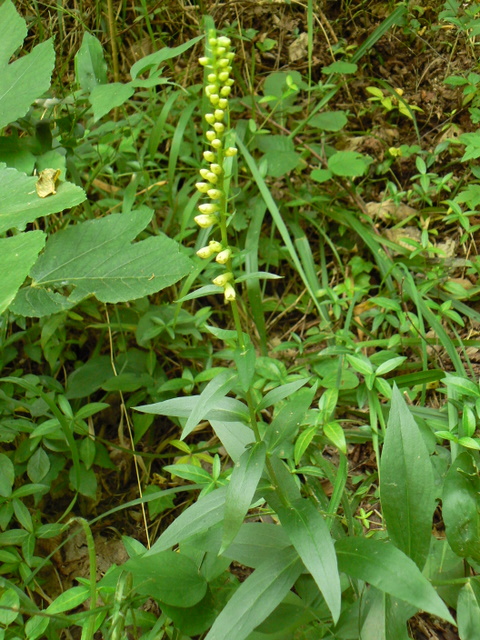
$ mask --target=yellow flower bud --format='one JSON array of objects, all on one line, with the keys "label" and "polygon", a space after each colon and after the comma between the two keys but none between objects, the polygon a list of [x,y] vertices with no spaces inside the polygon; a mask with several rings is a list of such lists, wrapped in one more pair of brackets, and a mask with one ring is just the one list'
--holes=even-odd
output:
[{"label": "yellow flower bud", "polygon": [[207,175],[206,178],[210,183],[215,184],[218,182],[218,177],[215,173],[207,171]]},{"label": "yellow flower bud", "polygon": [[217,44],[217,39],[214,37],[210,37],[208,41],[208,42],[211,47],[215,47]]},{"label": "yellow flower bud", "polygon": [[212,240],[212,241],[209,242],[209,246],[213,252],[217,253],[223,250],[222,244],[217,241]]},{"label": "yellow flower bud", "polygon": [[230,95],[231,91],[231,87],[227,86],[221,87],[220,94],[222,97],[226,97]]},{"label": "yellow flower bud", "polygon": [[233,275],[231,272],[227,272],[220,275],[213,279],[213,284],[220,286],[225,287],[229,281],[233,279]]},{"label": "yellow flower bud", "polygon": [[220,58],[217,62],[218,67],[225,69],[225,68],[229,66],[229,60],[226,58]]},{"label": "yellow flower bud", "polygon": [[217,40],[217,44],[220,46],[228,48],[231,44],[231,39],[225,36],[219,36]]},{"label": "yellow flower bud", "polygon": [[210,100],[212,103],[213,104],[218,104],[218,107],[223,110],[227,108],[228,104],[228,100],[225,98],[220,98],[215,102],[217,103],[213,103],[212,98],[212,96],[210,96]]},{"label": "yellow flower bud", "polygon": [[210,60],[208,57],[200,57],[199,59],[199,63],[201,66],[205,66],[209,64]]},{"label": "yellow flower bud", "polygon": [[215,139],[211,141],[211,144],[214,149],[219,149],[222,147],[222,143],[221,140],[217,139]]},{"label": "yellow flower bud", "polygon": [[217,212],[218,210],[218,206],[212,203],[203,203],[198,206],[198,210],[203,214],[212,214]]},{"label": "yellow flower bud", "polygon": [[214,130],[218,133],[223,133],[225,129],[225,125],[223,123],[219,122],[215,122],[213,125]]},{"label": "yellow flower bud", "polygon": [[220,199],[222,196],[223,195],[221,190],[212,188],[211,188],[206,192],[209,197],[214,200]]},{"label": "yellow flower bud", "polygon": [[224,71],[222,71],[218,76],[218,80],[222,82],[226,82],[229,78],[229,76],[228,72]]},{"label": "yellow flower bud", "polygon": [[220,56],[224,55],[227,51],[225,47],[221,47],[221,46],[216,48],[215,53],[216,55]]},{"label": "yellow flower bud", "polygon": [[210,184],[206,182],[197,182],[195,185],[195,186],[199,192],[203,193],[207,193],[210,188]]},{"label": "yellow flower bud", "polygon": [[232,157],[236,155],[238,151],[236,147],[229,147],[225,150],[224,155],[227,157]]},{"label": "yellow flower bud", "polygon": [[218,95],[219,94],[213,94],[209,96],[210,103],[215,106],[215,105],[220,104],[220,99]]},{"label": "yellow flower bud", "polygon": [[231,256],[231,251],[228,247],[227,249],[220,251],[216,257],[216,262],[223,265],[227,263]]},{"label": "yellow flower bud", "polygon": [[207,76],[207,81],[212,84],[216,82],[217,78],[216,74],[214,73],[209,73]]},{"label": "yellow flower bud", "polygon": [[232,302],[236,297],[236,293],[234,287],[229,283],[227,283],[224,289],[224,297],[226,302]]},{"label": "yellow flower bud", "polygon": [[197,256],[203,259],[207,259],[211,257],[212,256],[214,252],[211,248],[210,246],[205,246],[198,250],[196,253]]},{"label": "yellow flower bud", "polygon": [[206,136],[207,140],[211,141],[216,138],[217,133],[213,130],[210,130],[206,132]]},{"label": "yellow flower bud", "polygon": [[215,115],[211,113],[208,113],[204,115],[205,119],[208,124],[212,125],[214,124],[216,120]]},{"label": "yellow flower bud", "polygon": [[215,120],[219,122],[223,120],[225,113],[222,109],[216,109],[214,113]]},{"label": "yellow flower bud", "polygon": [[206,161],[210,163],[214,162],[215,160],[215,153],[209,150],[203,152],[203,156]]},{"label": "yellow flower bud", "polygon": [[212,163],[210,166],[210,171],[214,174],[218,176],[222,174],[222,167],[218,164],[216,163]]},{"label": "yellow flower bud", "polygon": [[197,215],[194,219],[198,226],[202,228],[208,228],[212,226],[217,223],[217,219],[214,215],[206,214],[200,214],[202,215]]}]

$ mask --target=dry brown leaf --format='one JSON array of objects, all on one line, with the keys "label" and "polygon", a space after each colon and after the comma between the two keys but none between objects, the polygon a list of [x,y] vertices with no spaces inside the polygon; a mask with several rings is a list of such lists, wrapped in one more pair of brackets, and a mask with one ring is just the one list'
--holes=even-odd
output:
[{"label": "dry brown leaf", "polygon": [[371,202],[367,203],[366,208],[367,214],[373,218],[377,218],[383,221],[391,220],[398,222],[405,220],[409,217],[418,215],[418,211],[415,209],[403,203],[398,204],[394,203],[392,199],[388,199],[382,202]]},{"label": "dry brown leaf", "polygon": [[36,183],[36,190],[39,197],[44,198],[50,195],[56,195],[56,185],[59,179],[61,173],[61,169],[45,169],[40,172],[39,177]]}]

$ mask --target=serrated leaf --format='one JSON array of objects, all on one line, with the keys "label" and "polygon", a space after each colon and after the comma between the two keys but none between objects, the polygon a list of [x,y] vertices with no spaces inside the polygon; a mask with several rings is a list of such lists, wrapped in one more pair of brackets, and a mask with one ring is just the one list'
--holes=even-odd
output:
[{"label": "serrated leaf", "polygon": [[0,129],[12,122],[25,115],[33,101],[48,90],[55,61],[55,56],[52,39],[36,46],[30,53],[9,64],[8,62],[22,43],[26,33],[25,22],[18,14],[12,2],[8,0],[0,5],[0,40],[2,44],[0,56]]},{"label": "serrated leaf", "polygon": [[223,553],[238,533],[250,506],[263,471],[266,455],[266,447],[264,441],[259,441],[244,452],[234,467],[227,490],[224,520],[224,528],[221,548],[219,553]]},{"label": "serrated leaf", "polygon": [[4,277],[0,279],[0,314],[8,308],[14,299],[18,291],[36,260],[38,255],[45,243],[45,234],[40,231],[31,231],[6,238],[0,239],[0,273],[4,274],[8,274],[8,279]]},{"label": "serrated leaf", "polygon": [[45,250],[30,273],[33,281],[31,286],[49,288],[74,286],[68,301],[77,302],[85,297],[93,294],[102,302],[116,303],[134,299],[154,293],[176,282],[190,271],[190,260],[180,253],[178,244],[165,236],[153,236],[134,244],[130,243],[145,227],[151,219],[153,211],[145,208],[126,214],[113,214],[102,219],[88,221],[58,232],[48,239]]},{"label": "serrated leaf", "polygon": [[338,540],[335,544],[339,569],[350,576],[369,583],[378,589],[408,603],[417,608],[437,616],[454,624],[454,621],[446,606],[440,598],[431,584],[420,571],[415,563],[402,552],[390,543],[369,538],[355,538],[351,537]]},{"label": "serrated leaf", "polygon": [[428,450],[420,431],[401,394],[395,385],[393,390],[391,407],[380,465],[380,492],[383,515],[385,519],[389,536],[393,543],[416,563],[421,570],[424,566],[430,549],[432,521],[435,508],[435,482],[433,469]]},{"label": "serrated leaf", "polygon": [[283,599],[302,572],[303,565],[294,549],[288,548],[281,551],[273,557],[269,558],[244,581],[231,598],[216,620],[206,637],[205,640],[244,640],[277,606]]},{"label": "serrated leaf", "polygon": [[13,168],[7,168],[4,164],[0,164],[0,234],[14,227],[22,229],[27,223],[33,222],[36,218],[56,213],[75,206],[84,201],[86,197],[85,193],[80,187],[68,182],[61,182],[58,186],[56,195],[45,198],[41,198],[37,195],[35,187],[37,181],[37,177],[29,177]]},{"label": "serrated leaf", "polygon": [[324,519],[311,502],[301,498],[288,505],[277,510],[282,525],[290,540],[297,551],[304,564],[313,577],[325,600],[331,612],[334,622],[338,621],[341,605],[341,589],[334,544]]}]

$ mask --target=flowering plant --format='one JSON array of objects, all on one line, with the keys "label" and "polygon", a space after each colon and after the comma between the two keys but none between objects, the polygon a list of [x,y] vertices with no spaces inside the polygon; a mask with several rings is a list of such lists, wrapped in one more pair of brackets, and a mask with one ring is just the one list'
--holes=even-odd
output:
[{"label": "flowering plant", "polygon": [[215,29],[210,29],[208,33],[209,55],[199,59],[199,63],[207,69],[205,93],[212,108],[211,112],[205,114],[205,119],[210,128],[206,133],[206,138],[211,148],[204,151],[203,156],[209,167],[200,169],[201,180],[195,184],[198,191],[209,199],[198,206],[199,213],[195,218],[196,223],[202,228],[216,227],[219,239],[210,241],[208,245],[198,250],[197,255],[203,259],[208,259],[216,254],[216,262],[225,267],[225,271],[214,279],[213,283],[224,288],[225,301],[233,302],[236,297],[231,261],[232,251],[228,243],[227,226],[228,183],[226,179],[226,159],[234,156],[238,152],[235,146],[224,146],[229,118],[229,97],[234,80],[230,77],[234,53],[230,50],[231,41],[228,37],[222,36],[216,37]]}]

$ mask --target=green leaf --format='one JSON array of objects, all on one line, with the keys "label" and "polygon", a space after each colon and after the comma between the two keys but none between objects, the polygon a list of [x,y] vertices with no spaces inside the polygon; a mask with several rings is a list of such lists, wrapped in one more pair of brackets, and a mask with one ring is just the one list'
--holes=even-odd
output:
[{"label": "green leaf", "polygon": [[331,64],[322,68],[322,72],[328,74],[332,73],[349,74],[355,73],[359,67],[355,63],[351,63],[342,61],[336,61]]},{"label": "green leaf", "polygon": [[419,568],[423,569],[430,549],[433,514],[435,510],[435,485],[434,474],[428,450],[420,431],[401,394],[395,386],[393,390],[391,406],[380,465],[380,492],[383,515],[385,519],[389,536],[393,543],[416,563]]},{"label": "green leaf", "polygon": [[356,177],[364,175],[372,161],[370,157],[364,155],[358,152],[350,151],[338,151],[328,159],[328,167],[332,173],[339,176],[352,177]]},{"label": "green leaf", "polygon": [[94,87],[90,93],[89,100],[92,106],[95,121],[99,120],[113,109],[123,105],[133,94],[135,90],[131,84],[124,84],[116,82],[117,83],[101,84]]},{"label": "green leaf", "polygon": [[201,498],[195,503],[182,512],[164,532],[145,555],[145,557],[158,552],[166,550],[195,535],[209,529],[219,522],[223,519],[224,513],[226,494],[226,487],[221,487]]},{"label": "green leaf", "polygon": [[223,400],[228,392],[232,389],[237,379],[237,374],[235,370],[227,369],[211,380],[205,387],[200,395],[194,408],[190,414],[181,435],[182,440],[186,438],[193,430],[197,426],[199,422],[203,420],[211,410],[217,407],[219,401]]},{"label": "green leaf", "polygon": [[37,640],[43,634],[48,626],[50,621],[48,617],[42,615],[37,615],[32,617],[26,622],[25,627],[25,633],[28,640]]},{"label": "green leaf", "polygon": [[390,359],[386,361],[379,365],[375,372],[377,376],[382,376],[390,372],[402,364],[407,358],[404,356],[399,356]]},{"label": "green leaf", "polygon": [[213,480],[209,473],[201,467],[189,464],[176,464],[172,465],[167,465],[163,467],[163,471],[170,473],[173,476],[177,476],[195,483],[202,484],[209,483]]},{"label": "green leaf", "polygon": [[[195,409],[200,396],[196,395],[186,397],[176,398],[152,404],[135,407],[136,410],[145,413],[188,418]],[[216,407],[208,411],[204,418],[208,420],[222,420],[226,422],[249,422],[249,415],[247,407],[241,401],[228,397],[224,397],[216,403]]]},{"label": "green leaf", "polygon": [[8,64],[10,59],[21,45],[26,33],[25,22],[18,14],[12,2],[8,0],[0,5],[0,41],[1,45],[0,58],[0,129],[12,122],[25,115],[33,101],[38,98],[49,89],[51,77],[55,61],[54,47],[51,39],[33,48],[32,52]]},{"label": "green leaf", "polygon": [[351,538],[339,539],[335,544],[339,569],[343,572],[352,577],[369,583],[378,589],[408,603],[417,608],[437,616],[455,624],[446,606],[440,598],[433,587],[423,575],[414,562],[398,549],[390,543],[368,538]]},{"label": "green leaf", "polygon": [[0,314],[8,308],[14,299],[19,288],[25,280],[28,273],[35,261],[45,242],[45,234],[40,231],[31,231],[31,232],[20,234],[6,238],[0,239],[0,273],[4,274],[8,273],[8,278],[4,277],[0,279]]},{"label": "green leaf", "polygon": [[233,462],[237,462],[249,444],[255,441],[255,437],[252,429],[246,426],[243,422],[239,422],[215,420],[210,418],[210,424]]},{"label": "green leaf", "polygon": [[295,550],[288,548],[269,558],[244,581],[231,598],[216,620],[206,637],[205,640],[244,640],[277,606],[283,599],[302,572],[303,565]]},{"label": "green leaf", "polygon": [[280,409],[267,429],[265,440],[270,453],[274,452],[278,447],[282,447],[289,443],[296,434],[303,418],[306,412],[309,408],[312,402],[316,388],[302,388],[292,395]]},{"label": "green leaf", "polygon": [[15,479],[15,472],[13,463],[9,457],[2,453],[0,453],[0,496],[5,497],[9,497],[12,493],[12,489]]},{"label": "green leaf", "polygon": [[222,543],[219,553],[223,553],[234,539],[240,529],[246,514],[250,506],[259,481],[263,472],[266,455],[266,447],[264,442],[260,441],[244,452],[234,467],[227,490]]},{"label": "green leaf", "polygon": [[277,525],[256,522],[258,523],[244,523],[240,529],[232,544],[228,547],[224,553],[225,556],[239,563],[249,567],[258,568],[269,557],[275,556],[283,549],[290,546],[290,542],[283,528]]},{"label": "green leaf", "polygon": [[135,589],[142,594],[147,595],[172,606],[187,607],[193,606],[203,598],[207,589],[207,584],[196,565],[189,557],[173,551],[163,551],[129,559],[122,567],[132,572]]},{"label": "green leaf", "polygon": [[480,602],[475,593],[470,582],[467,582],[460,592],[457,604],[457,616],[459,636],[461,640],[477,640],[480,627]]},{"label": "green leaf", "polygon": [[325,131],[339,131],[346,125],[348,120],[344,111],[326,111],[325,112],[319,113],[313,116],[308,122],[309,126],[315,127]]},{"label": "green leaf", "polygon": [[453,389],[459,393],[468,397],[476,398],[480,397],[480,390],[479,385],[468,379],[460,376],[447,375],[444,380],[444,384],[449,388]]},{"label": "green leaf", "polygon": [[448,542],[455,553],[461,557],[471,557],[478,562],[480,558],[480,480],[479,471],[471,453],[463,452],[453,462],[448,472],[444,482],[442,497],[442,512]]},{"label": "green leaf", "polygon": [[14,622],[19,614],[18,609],[20,605],[20,600],[18,594],[11,588],[3,592],[0,598],[0,623],[7,626]]},{"label": "green leaf", "polygon": [[59,293],[42,289],[33,289],[29,287],[25,287],[19,290],[15,298],[11,304],[10,309],[13,313],[27,317],[40,317],[49,316],[70,309],[75,306],[75,302],[69,302],[67,298]]},{"label": "green leaf", "polygon": [[102,45],[98,39],[87,31],[85,30],[80,48],[75,56],[75,69],[76,81],[84,91],[90,92],[98,85],[106,84],[108,80],[107,77],[107,66],[104,58]]},{"label": "green leaf", "polygon": [[277,510],[282,525],[290,540],[297,551],[304,564],[313,577],[325,600],[330,610],[335,623],[339,620],[341,605],[341,589],[334,544],[327,526],[323,517],[309,500],[300,498],[288,506]]},{"label": "green leaf", "polygon": [[171,48],[169,47],[164,47],[152,54],[146,56],[137,62],[131,67],[130,74],[133,80],[139,76],[139,75],[152,68],[157,68],[161,63],[174,57],[182,54],[195,44],[201,40],[204,36],[200,35],[179,46]]},{"label": "green leaf", "polygon": [[42,198],[37,195],[35,187],[38,177],[30,177],[0,163],[0,201],[2,205],[0,212],[0,234],[14,227],[22,229],[27,223],[33,222],[36,218],[56,213],[75,206],[84,201],[86,197],[85,193],[80,187],[68,182],[60,182],[57,186],[57,194]]},{"label": "green leaf", "polygon": [[90,595],[90,588],[86,586],[75,586],[60,594],[49,607],[45,610],[46,613],[51,615],[61,613],[76,608],[87,600]]},{"label": "green leaf", "polygon": [[48,239],[45,250],[30,273],[33,280],[31,287],[75,287],[68,300],[76,303],[85,297],[93,294],[102,302],[116,303],[131,300],[154,293],[176,282],[190,271],[190,261],[179,250],[178,243],[162,235],[148,238],[134,244],[130,243],[145,227],[151,219],[153,211],[144,208],[128,214],[113,214],[101,219],[88,221],[58,232]]},{"label": "green leaf", "polygon": [[308,378],[302,378],[276,387],[267,393],[265,395],[258,405],[256,410],[259,412],[266,408],[274,405],[293,394],[296,391],[302,387],[308,382]]},{"label": "green leaf", "polygon": [[32,483],[40,483],[47,474],[50,468],[50,460],[43,448],[39,447],[30,458],[27,464],[27,474]]}]

